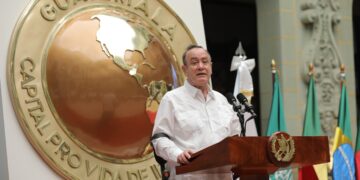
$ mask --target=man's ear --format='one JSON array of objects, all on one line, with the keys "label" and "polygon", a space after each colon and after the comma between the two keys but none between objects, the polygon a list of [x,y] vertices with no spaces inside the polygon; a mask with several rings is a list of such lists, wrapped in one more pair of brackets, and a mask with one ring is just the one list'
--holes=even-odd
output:
[{"label": "man's ear", "polygon": [[182,69],[185,74],[186,74],[186,70],[187,66],[186,65],[182,65]]}]

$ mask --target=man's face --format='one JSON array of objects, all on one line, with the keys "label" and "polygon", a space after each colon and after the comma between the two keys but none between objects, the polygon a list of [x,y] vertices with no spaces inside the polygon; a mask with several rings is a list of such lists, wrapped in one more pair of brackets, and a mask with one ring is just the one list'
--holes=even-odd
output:
[{"label": "man's face", "polygon": [[207,88],[209,80],[211,76],[212,72],[212,65],[210,57],[206,50],[205,50],[201,48],[193,48],[187,52],[185,60],[187,65],[183,65],[182,68],[184,72],[187,77],[188,82],[192,85],[200,89],[205,88]]}]

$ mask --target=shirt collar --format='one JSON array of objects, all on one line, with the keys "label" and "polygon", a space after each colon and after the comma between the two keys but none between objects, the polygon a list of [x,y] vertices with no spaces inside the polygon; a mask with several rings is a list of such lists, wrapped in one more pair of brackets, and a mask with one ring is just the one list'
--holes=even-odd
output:
[{"label": "shirt collar", "polygon": [[[197,88],[192,85],[186,80],[185,81],[184,85],[185,87],[192,97],[196,97],[197,94],[202,95],[202,94],[201,90]],[[208,95],[208,96],[210,99],[214,99],[215,95],[214,97],[214,93],[211,88],[209,88]]]}]

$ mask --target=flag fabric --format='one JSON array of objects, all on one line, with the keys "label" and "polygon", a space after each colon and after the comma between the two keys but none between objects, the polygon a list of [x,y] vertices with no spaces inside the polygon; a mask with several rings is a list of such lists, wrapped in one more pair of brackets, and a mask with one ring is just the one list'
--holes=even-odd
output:
[{"label": "flag fabric", "polygon": [[[253,83],[251,73],[255,66],[255,59],[245,59],[247,58],[241,44],[239,41],[239,45],[234,55],[231,64],[230,71],[234,71],[237,70],[237,73],[234,88],[233,94],[235,97],[240,93],[241,93],[246,97],[249,102],[251,102],[251,98],[253,95]],[[246,125],[246,136],[258,136],[257,130],[256,127],[255,119],[253,119],[247,122]],[[252,115],[249,113],[244,113],[244,119],[247,120]]]},{"label": "flag fabric", "polygon": [[351,179],[349,180],[355,179],[355,174],[354,153],[352,145],[352,140],[350,120],[350,111],[348,101],[348,97],[345,83],[343,84],[341,89],[341,93],[339,109],[338,120],[338,125],[336,129],[332,151],[333,157],[333,180],[344,180]]},{"label": "flag fabric", "polygon": [[232,64],[232,68],[235,67],[237,71],[237,73],[234,88],[234,96],[236,97],[237,94],[241,92],[242,93],[250,100],[251,96],[253,96],[253,83],[251,73],[255,66],[255,59],[254,59],[241,60],[241,58],[236,56],[233,56]]},{"label": "flag fabric", "polygon": [[[307,94],[307,101],[304,121],[303,136],[319,136],[323,135],[320,122],[320,113],[319,113],[317,97],[315,84],[313,75],[311,75],[310,78]],[[308,166],[299,169],[299,180],[320,180],[324,179],[324,180],[328,179],[327,166],[327,164],[318,164],[320,165]]]},{"label": "flag fabric", "polygon": [[[274,75],[273,94],[271,108],[268,126],[267,132],[267,136],[271,136],[274,133],[278,131],[282,131],[286,132],[287,130],[285,122],[283,104],[279,80],[277,72],[276,71]],[[283,169],[285,170],[280,170],[275,172],[275,173],[270,175],[269,178],[272,180],[292,180],[293,178],[292,172],[291,169]]]},{"label": "flag fabric", "polygon": [[278,131],[282,131],[286,132],[287,130],[285,122],[283,106],[283,102],[282,97],[280,90],[280,85],[278,75],[276,72],[274,75],[273,94],[271,108],[268,126],[267,132],[267,136],[271,136],[274,133]]},{"label": "flag fabric", "polygon": [[359,180],[360,180],[360,117],[358,114],[357,118],[358,116],[357,123],[357,134],[356,138],[355,155],[355,165],[356,171],[355,169],[356,175],[356,179]]},{"label": "flag fabric", "polygon": [[[253,84],[251,74],[250,72],[251,70],[249,66],[255,66],[255,61],[256,60],[252,59],[250,60],[242,61],[239,67],[238,67],[236,79],[233,93],[236,98],[237,94],[242,93],[247,98],[249,102],[251,102],[251,98],[253,95]],[[256,119],[251,119],[253,120],[249,120],[246,124],[246,132],[245,136],[258,136],[255,120]],[[244,119],[246,120],[252,116],[250,113],[246,112],[244,114]]]}]

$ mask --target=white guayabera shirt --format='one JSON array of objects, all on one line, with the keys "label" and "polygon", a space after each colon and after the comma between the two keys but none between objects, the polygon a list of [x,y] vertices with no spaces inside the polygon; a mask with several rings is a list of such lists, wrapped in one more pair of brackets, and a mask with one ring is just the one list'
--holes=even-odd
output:
[{"label": "white guayabera shirt", "polygon": [[195,174],[189,173],[182,175],[175,175],[175,166],[179,165],[177,162],[177,156],[185,150],[189,149],[196,152],[209,146],[219,142],[227,137],[235,135],[240,133],[240,126],[238,118],[232,108],[223,95],[216,91],[210,90],[205,100],[201,91],[185,81],[185,85],[166,93],[161,102],[156,116],[153,134],[164,133],[170,136],[171,140],[164,137],[159,138],[153,141],[154,147],[157,154],[168,161],[168,165],[170,168],[170,179],[219,179],[223,180],[228,179],[232,179],[232,173],[214,174]]}]

